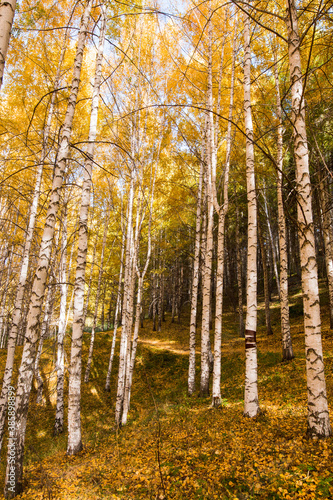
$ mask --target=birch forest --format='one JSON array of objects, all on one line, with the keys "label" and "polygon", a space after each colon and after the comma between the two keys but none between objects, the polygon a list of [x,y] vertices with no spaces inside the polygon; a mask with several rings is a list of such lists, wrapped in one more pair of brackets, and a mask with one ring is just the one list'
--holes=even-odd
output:
[{"label": "birch forest", "polygon": [[150,0],[124,1],[66,0],[7,0],[0,3],[0,437],[0,498],[71,500],[228,500],[333,499],[333,455],[330,418],[333,402],[333,5],[331,0]]}]

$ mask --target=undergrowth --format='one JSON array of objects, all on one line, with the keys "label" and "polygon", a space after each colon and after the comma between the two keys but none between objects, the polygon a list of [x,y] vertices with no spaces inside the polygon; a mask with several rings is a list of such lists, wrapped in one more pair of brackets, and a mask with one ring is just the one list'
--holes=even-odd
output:
[{"label": "undergrowth", "polygon": [[[90,500],[207,499],[326,499],[333,498],[333,480],[332,439],[314,441],[306,438],[307,401],[302,308],[297,300],[290,319],[295,359],[288,363],[282,363],[278,308],[272,309],[274,335],[267,338],[263,324],[258,329],[258,376],[261,413],[255,420],[243,417],[244,365],[244,341],[235,334],[235,314],[231,312],[224,314],[224,336],[222,366],[222,405],[220,409],[212,409],[210,400],[187,396],[188,344],[188,317],[172,325],[168,315],[160,333],[153,332],[149,320],[142,329],[133,384],[131,406],[128,425],[117,433],[114,424],[114,410],[116,379],[114,369],[111,394],[103,392],[111,342],[111,332],[97,334],[90,383],[82,385],[82,419],[84,450],[74,458],[66,456],[66,433],[53,437],[56,377],[54,370],[54,351],[51,340],[46,344],[41,366],[45,384],[43,405],[36,406],[34,390],[31,396],[26,442],[25,465],[25,490],[20,499]],[[323,307],[323,340],[328,398],[332,403],[333,387],[332,373],[333,363],[332,334],[329,330],[327,305]],[[87,357],[89,334],[84,334],[84,368]],[[4,449],[1,466],[2,479],[4,475]],[[197,379],[199,383],[199,353],[197,359]],[[0,353],[2,366],[6,355],[4,351]],[[69,357],[70,338],[65,346]]]}]

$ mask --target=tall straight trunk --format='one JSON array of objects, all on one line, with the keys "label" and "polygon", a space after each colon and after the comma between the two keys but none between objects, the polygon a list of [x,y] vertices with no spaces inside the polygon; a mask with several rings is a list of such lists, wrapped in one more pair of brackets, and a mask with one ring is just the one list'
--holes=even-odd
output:
[{"label": "tall straight trunk", "polygon": [[92,360],[94,343],[96,325],[97,321],[98,309],[101,289],[102,277],[103,275],[104,257],[107,235],[109,223],[110,213],[110,207],[109,205],[106,218],[103,237],[102,247],[101,252],[99,272],[97,288],[95,302],[95,307],[93,321],[89,350],[88,359],[84,378],[84,382],[88,383],[89,379]]},{"label": "tall straight trunk", "polygon": [[142,310],[142,300],[144,279],[149,265],[151,250],[151,232],[154,192],[157,168],[155,171],[152,182],[148,231],[148,243],[146,261],[142,272],[140,272],[138,262],[138,255],[139,235],[141,230],[141,226],[143,218],[141,217],[140,225],[137,224],[136,237],[136,246],[137,250],[135,256],[134,255],[135,260],[134,264],[138,280],[136,311],[134,330],[133,338],[129,352],[129,361],[126,373],[125,389],[124,394],[124,399],[122,413],[122,419],[121,421],[122,425],[126,425],[130,403],[130,398],[136,355],[139,331],[140,321]]},{"label": "tall straight trunk", "polygon": [[87,313],[88,313],[89,301],[91,292],[92,284],[93,272],[95,264],[97,245],[98,239],[98,235],[96,235],[93,251],[92,261],[91,263],[89,281],[88,285],[88,289],[83,312],[83,317],[82,321],[83,325],[83,329],[84,329],[86,321]]},{"label": "tall straight trunk", "polygon": [[119,275],[118,284],[117,299],[115,312],[114,316],[113,335],[109,362],[107,374],[105,387],[105,391],[110,392],[110,388],[111,374],[115,348],[117,334],[118,324],[118,318],[120,313],[120,309],[122,292],[122,284],[123,270],[124,260],[125,238],[125,231],[123,228],[122,237],[121,254]]},{"label": "tall straight trunk", "polygon": [[47,272],[49,266],[56,220],[59,206],[60,195],[69,148],[74,113],[76,105],[88,22],[90,17],[91,0],[88,0],[81,23],[74,65],[72,84],[60,140],[57,162],[55,166],[52,188],[40,248],[36,271],[33,283],[28,315],[26,335],[19,374],[16,397],[16,429],[15,433],[16,443],[16,450],[15,475],[10,475],[16,479],[10,479],[9,473],[13,471],[12,458],[8,447],[5,493],[7,498],[13,498],[22,491],[23,460],[25,435],[30,393],[31,389],[39,326],[39,321],[45,289]]},{"label": "tall straight trunk", "polygon": [[201,215],[202,193],[203,172],[204,154],[204,147],[202,147],[202,156],[200,164],[200,171],[199,175],[197,199],[196,218],[196,224],[194,250],[193,273],[191,296],[191,306],[190,329],[190,340],[189,345],[190,349],[189,360],[188,385],[188,394],[193,395],[195,391],[195,361],[196,355],[195,351],[196,347],[196,334],[197,312],[198,298],[199,276],[200,252],[200,237]]},{"label": "tall straight trunk", "polygon": [[[235,63],[236,55],[236,45],[237,27],[238,23],[236,21],[234,30],[232,63],[231,78],[231,84],[229,108],[228,123],[226,143],[226,158],[223,183],[223,203],[219,204],[217,199],[216,186],[217,143],[217,133],[213,136],[215,144],[212,144],[212,188],[214,205],[218,215],[218,234],[217,257],[216,286],[215,330],[214,341],[214,354],[213,377],[212,400],[212,406],[217,407],[221,406],[221,363],[222,329],[223,297],[225,258],[225,222],[229,206],[228,187],[229,189],[229,176],[232,133],[233,104],[234,100]],[[220,111],[218,106],[217,112],[219,115]],[[219,126],[218,120],[215,127]]]},{"label": "tall straight trunk", "polygon": [[81,394],[82,346],[82,341],[84,325],[84,294],[86,261],[88,241],[88,229],[87,225],[91,191],[94,150],[97,132],[99,99],[102,75],[102,67],[106,22],[106,9],[104,3],[101,6],[101,24],[98,49],[96,59],[95,73],[91,109],[87,154],[84,167],[84,180],[82,188],[82,192],[79,225],[79,239],[75,280],[74,287],[74,306],[70,364],[69,377],[68,416],[68,432],[67,455],[73,455],[79,453],[82,449],[81,424],[80,404]]},{"label": "tall straight trunk", "polygon": [[[14,303],[14,308],[8,342],[8,347],[5,371],[4,374],[0,399],[0,451],[2,446],[4,427],[7,405],[7,400],[8,388],[11,383],[14,362],[16,341],[19,345],[23,343],[23,335],[18,335],[21,321],[24,316],[22,313],[24,308],[24,297],[29,267],[30,251],[33,238],[37,214],[44,163],[47,155],[47,146],[54,109],[56,93],[52,94],[50,106],[44,132],[41,159],[37,172],[35,183],[34,192],[30,209],[29,219],[21,261],[21,266],[19,280]],[[61,67],[65,53],[67,33],[66,32],[55,79],[54,88],[57,89],[59,85]]]},{"label": "tall straight trunk", "polygon": [[[200,391],[201,396],[209,396],[209,376],[210,372],[209,365],[210,337],[210,320],[211,298],[211,284],[212,264],[213,242],[213,214],[214,209],[212,197],[211,176],[211,156],[208,152],[208,157],[206,177],[207,183],[207,214],[206,237],[206,245],[204,257],[205,258],[203,271],[202,286],[203,290],[202,309],[202,320],[201,343],[201,368]],[[208,129],[208,138],[209,136],[209,127]]]},{"label": "tall straight trunk", "polygon": [[67,197],[65,197],[65,202],[64,213],[62,221],[61,254],[59,274],[60,282],[60,307],[57,338],[57,356],[56,360],[57,382],[56,392],[57,396],[54,430],[55,435],[62,433],[64,426],[64,354],[64,339],[66,331],[67,322],[66,313],[68,288],[67,281]]},{"label": "tall straight trunk", "polygon": [[242,267],[242,259],[240,243],[239,228],[239,208],[236,199],[236,232],[235,236],[236,252],[236,259],[237,279],[238,301],[239,328],[239,333],[240,337],[245,337],[244,326],[243,298]]},{"label": "tall straight trunk", "polygon": [[[152,308],[153,316],[153,332],[157,331],[157,323],[156,319],[157,307],[157,286],[156,265],[156,261],[155,252],[154,250],[153,257],[153,269],[154,267],[153,276],[153,283],[152,281],[153,287],[152,300],[152,304],[153,310]],[[175,289],[175,303],[177,303],[176,298],[176,286]]]},{"label": "tall straight trunk", "polygon": [[16,5],[16,0],[7,0],[0,4],[0,90],[3,82],[4,69],[9,43]]},{"label": "tall straight trunk", "polygon": [[331,434],[331,430],[327,400],[321,337],[321,328],[318,279],[314,233],[308,148],[305,117],[304,91],[302,77],[300,47],[300,41],[297,14],[294,0],[286,0],[287,12],[286,21],[288,36],[289,65],[291,84],[292,112],[292,118],[294,137],[294,155],[296,167],[297,216],[299,245],[300,251],[304,316],[305,342],[308,397],[308,436],[313,437],[326,437]]},{"label": "tall straight trunk", "polygon": [[263,193],[264,203],[264,209],[266,217],[269,237],[270,244],[272,255],[273,265],[273,269],[276,281],[276,285],[279,298],[280,298],[280,280],[278,270],[278,261],[276,248],[273,235],[268,207],[265,189],[265,187],[262,192]]},{"label": "tall straight trunk", "polygon": [[132,225],[133,221],[133,207],[135,187],[135,169],[132,165],[129,194],[128,198],[127,219],[126,246],[125,255],[124,278],[123,309],[122,310],[122,327],[120,345],[118,379],[117,388],[116,407],[115,418],[116,426],[120,428],[123,406],[127,358],[129,335],[129,331],[131,331],[132,322],[130,302],[131,302],[131,292],[133,268],[132,258],[133,238],[133,229]]},{"label": "tall straight trunk", "polygon": [[54,293],[56,282],[56,272],[51,263],[58,261],[55,257],[58,247],[59,235],[59,231],[56,231],[50,261],[51,266],[49,274],[47,290],[44,307],[44,315],[40,330],[39,341],[34,366],[34,375],[37,385],[36,403],[41,405],[44,383],[40,371],[40,360],[42,353],[44,341],[49,335],[55,298],[55,293]]},{"label": "tall straight trunk", "polygon": [[276,109],[278,121],[277,148],[277,191],[278,213],[279,246],[280,252],[280,297],[281,319],[282,347],[282,359],[286,361],[294,358],[290,328],[289,313],[288,286],[288,263],[287,240],[286,224],[283,201],[283,131],[282,112],[277,62],[275,54],[274,74],[275,76],[276,98]]},{"label": "tall straight trunk", "polygon": [[257,210],[255,177],[254,158],[253,129],[251,105],[251,59],[250,36],[250,21],[249,16],[245,13],[244,26],[244,41],[245,45],[244,64],[244,108],[246,139],[246,168],[247,190],[248,220],[247,275],[247,308],[245,329],[245,343],[246,355],[245,378],[244,413],[247,416],[254,417],[258,414],[259,408],[257,382],[257,347],[256,340],[257,318]]},{"label": "tall straight trunk", "polygon": [[320,210],[322,222],[323,235],[325,251],[325,258],[326,272],[328,284],[329,296],[330,318],[330,328],[333,329],[333,244],[332,223],[330,209],[330,200],[328,190],[328,184],[325,180],[322,170],[319,167],[319,192]]},{"label": "tall straight trunk", "polygon": [[269,284],[269,280],[267,264],[267,257],[264,240],[262,233],[262,229],[259,222],[258,224],[258,237],[261,255],[262,264],[263,268],[264,284],[264,295],[265,313],[266,331],[267,335],[272,335],[273,333],[271,325],[270,304]]},{"label": "tall straight trunk", "polygon": [[44,308],[44,314],[43,321],[41,326],[40,335],[34,366],[34,374],[37,386],[36,404],[42,404],[43,384],[43,380],[41,376],[40,369],[40,360],[42,352],[44,341],[49,328],[49,324],[51,316],[52,302],[52,295],[54,283],[50,283],[47,291],[45,303]]},{"label": "tall straight trunk", "polygon": [[2,342],[4,348],[6,344],[6,323],[5,319],[7,315],[6,314],[6,309],[7,297],[9,289],[9,284],[12,279],[12,268],[14,249],[14,244],[10,248],[8,255],[8,261],[6,267],[7,271],[6,280],[4,287],[4,291],[2,296],[0,314],[0,337]]}]

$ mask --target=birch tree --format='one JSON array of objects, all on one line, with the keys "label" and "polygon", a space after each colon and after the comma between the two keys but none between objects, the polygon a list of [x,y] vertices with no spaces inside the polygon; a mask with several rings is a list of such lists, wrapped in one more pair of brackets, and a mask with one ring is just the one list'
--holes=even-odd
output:
[{"label": "birch tree", "polygon": [[257,208],[255,179],[254,158],[253,129],[251,105],[251,58],[250,35],[250,21],[249,16],[245,13],[244,21],[244,109],[246,140],[246,168],[247,190],[248,219],[247,278],[247,307],[245,327],[245,345],[246,355],[245,378],[244,412],[245,416],[254,417],[258,414],[259,408],[257,382],[257,349],[256,340],[257,318]]},{"label": "birch tree", "polygon": [[73,323],[71,349],[68,404],[68,432],[67,455],[74,455],[79,453],[82,449],[80,403],[81,395],[82,346],[82,340],[84,324],[84,295],[86,260],[88,241],[88,229],[87,225],[90,202],[90,197],[92,182],[92,175],[95,141],[97,133],[98,117],[98,110],[100,91],[102,76],[102,66],[106,25],[106,8],[103,3],[101,6],[101,22],[99,42],[96,58],[95,74],[91,107],[88,143],[84,168],[84,179],[82,189],[79,225],[78,247],[75,280],[74,286]]},{"label": "birch tree", "polygon": [[76,52],[71,89],[61,135],[57,163],[55,167],[51,193],[38,257],[37,268],[33,282],[32,291],[28,314],[26,334],[18,380],[16,398],[16,429],[15,433],[16,447],[15,477],[14,481],[9,479],[9,474],[12,470],[11,459],[8,448],[5,493],[7,498],[13,498],[22,491],[23,461],[26,424],[36,350],[36,345],[38,340],[39,320],[45,290],[47,271],[49,266],[56,219],[59,207],[60,195],[68,153],[73,120],[79,87],[80,76],[87,29],[92,3],[88,0],[81,22]]},{"label": "birch tree", "polygon": [[308,405],[308,436],[313,437],[326,437],[330,435],[331,431],[327,399],[321,338],[321,326],[317,266],[314,234],[308,148],[305,115],[305,109],[303,79],[300,49],[300,40],[296,8],[294,0],[286,0],[286,6],[287,10],[286,19],[288,38],[289,68],[291,84],[292,118],[294,145],[294,155],[296,167],[297,215],[301,268],[304,316],[306,365],[307,375]]},{"label": "birch tree", "polygon": [[277,190],[278,212],[279,250],[280,248],[280,296],[281,318],[282,342],[282,356],[283,360],[290,360],[294,358],[290,328],[289,313],[288,286],[288,263],[287,240],[286,225],[283,198],[283,128],[279,79],[276,53],[274,50],[274,70],[276,97],[276,110],[278,122],[277,135]]},{"label": "birch tree", "polygon": [[13,23],[16,5],[16,0],[7,0],[0,3],[0,90],[3,82],[4,69],[10,38],[12,26]]}]

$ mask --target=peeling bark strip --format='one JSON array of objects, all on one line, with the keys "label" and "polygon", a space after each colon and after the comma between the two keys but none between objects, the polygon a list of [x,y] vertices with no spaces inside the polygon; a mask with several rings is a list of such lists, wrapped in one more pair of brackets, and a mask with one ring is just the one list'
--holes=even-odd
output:
[{"label": "peeling bark strip", "polygon": [[37,344],[40,325],[40,317],[52,247],[63,179],[69,149],[69,145],[78,92],[86,36],[92,1],[88,0],[82,20],[78,40],[74,65],[72,83],[59,146],[58,159],[55,168],[51,194],[44,227],[33,285],[27,320],[27,328],[18,380],[16,404],[17,425],[15,434],[17,449],[15,468],[15,486],[9,484],[9,474],[12,470],[10,455],[7,455],[7,465],[5,485],[5,492],[6,498],[13,498],[22,491],[23,487],[22,481],[25,435],[27,418]]},{"label": "peeling bark strip", "polygon": [[256,331],[249,330],[245,330],[245,348],[248,349],[255,347],[256,347]]},{"label": "peeling bark strip", "polygon": [[1,89],[3,78],[5,62],[8,49],[11,32],[12,25],[14,17],[16,5],[16,0],[8,0],[0,3],[0,89]]},{"label": "peeling bark strip", "polygon": [[328,437],[331,433],[331,429],[328,408],[321,337],[321,327],[319,297],[318,280],[313,219],[307,135],[306,130],[303,78],[301,67],[300,40],[296,7],[293,0],[287,0],[286,4],[287,8],[286,22],[288,35],[289,65],[291,84],[292,112],[292,118],[294,141],[294,155],[296,167],[297,215],[299,243],[301,264],[304,317],[305,341],[308,398],[308,436],[313,437]]}]

